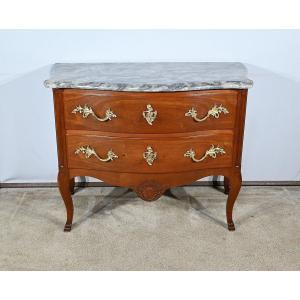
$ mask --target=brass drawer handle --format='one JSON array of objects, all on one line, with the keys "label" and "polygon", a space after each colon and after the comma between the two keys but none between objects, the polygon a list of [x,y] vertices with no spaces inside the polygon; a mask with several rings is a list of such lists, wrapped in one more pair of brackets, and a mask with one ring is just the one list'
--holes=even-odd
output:
[{"label": "brass drawer handle", "polygon": [[118,157],[111,149],[107,152],[107,156],[106,158],[102,158],[98,156],[98,155],[94,149],[87,145],[88,146],[82,146],[76,149],[75,154],[77,155],[81,153],[85,154],[85,158],[87,159],[91,157],[91,156],[95,156],[98,160],[102,162],[106,162],[113,161],[113,160],[118,158]]},{"label": "brass drawer handle", "polygon": [[153,107],[149,104],[147,106],[147,110],[145,111],[143,111],[143,116],[146,120],[149,125],[153,125],[154,120],[155,120],[157,115],[157,111],[154,111]]},{"label": "brass drawer handle", "polygon": [[185,116],[190,117],[192,117],[196,122],[200,122],[204,121],[211,116],[217,119],[220,115],[221,113],[228,114],[229,112],[226,108],[221,105],[217,106],[218,105],[214,105],[208,112],[204,117],[199,119],[197,116],[197,112],[195,108],[192,107],[186,114],[185,112]]},{"label": "brass drawer handle", "polygon": [[151,146],[147,146],[147,148],[145,152],[143,153],[143,157],[150,166],[152,165],[154,161],[157,157],[157,152],[154,152],[154,151]]},{"label": "brass drawer handle", "polygon": [[101,122],[105,122],[109,120],[112,120],[112,118],[116,118],[117,116],[112,112],[110,108],[106,110],[104,118],[101,118],[96,115],[91,107],[87,106],[87,104],[85,104],[84,107],[83,107],[79,105],[71,112],[75,114],[78,113],[82,114],[83,119],[84,118],[86,118],[90,115],[91,115],[96,119]]},{"label": "brass drawer handle", "polygon": [[192,159],[192,161],[197,162],[197,163],[202,161],[206,159],[208,156],[214,159],[216,158],[217,154],[224,154],[226,153],[224,149],[218,146],[216,148],[213,144],[210,149],[208,149],[205,153],[200,159],[196,159],[195,156],[196,155],[194,150],[192,149],[188,150],[184,155],[184,157],[187,157]]}]

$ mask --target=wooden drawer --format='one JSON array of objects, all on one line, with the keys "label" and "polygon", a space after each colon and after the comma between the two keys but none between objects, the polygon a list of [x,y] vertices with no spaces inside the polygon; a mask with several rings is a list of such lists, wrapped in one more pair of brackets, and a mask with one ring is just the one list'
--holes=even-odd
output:
[{"label": "wooden drawer", "polygon": [[[109,136],[102,136],[87,132],[70,131],[67,135],[67,148],[68,168],[102,170],[116,172],[120,173],[124,172],[135,173],[162,173],[188,171],[206,168],[213,168],[228,167],[232,166],[233,132],[230,130],[212,130],[194,133],[193,135],[182,134],[156,135],[151,134],[147,137],[136,135],[117,134]],[[202,159],[202,161],[196,162],[192,160],[193,154],[191,151],[192,148],[195,152],[194,158],[197,160]],[[157,157],[151,161],[154,151]],[[109,161],[101,161],[100,159],[108,159]],[[113,153],[118,157],[113,157]],[[111,154],[108,150],[112,150]]]},{"label": "wooden drawer", "polygon": [[[67,89],[63,92],[65,125],[66,129],[89,130],[95,130],[104,132],[135,133],[171,133],[190,132],[202,130],[219,129],[230,129],[234,128],[238,95],[238,91],[234,90],[218,90],[189,92],[157,93],[123,92]],[[111,116],[111,120],[103,121],[97,119],[104,119],[109,108],[116,117]],[[157,114],[151,126],[145,117],[150,116],[157,111]],[[197,114],[198,123],[194,118]]]}]

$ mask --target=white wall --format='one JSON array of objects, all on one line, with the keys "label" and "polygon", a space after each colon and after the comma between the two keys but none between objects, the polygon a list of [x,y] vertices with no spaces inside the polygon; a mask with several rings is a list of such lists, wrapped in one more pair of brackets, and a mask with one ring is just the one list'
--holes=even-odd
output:
[{"label": "white wall", "polygon": [[300,180],[300,30],[274,31],[207,31],[176,31],[46,31],[0,31],[0,182],[52,182],[56,180],[57,164],[54,120],[51,90],[43,88],[43,80],[47,78],[51,65],[56,62],[177,61],[240,61],[246,64],[249,69],[249,77],[254,80],[254,87],[249,90],[243,160],[243,179],[253,181],[264,180]]}]

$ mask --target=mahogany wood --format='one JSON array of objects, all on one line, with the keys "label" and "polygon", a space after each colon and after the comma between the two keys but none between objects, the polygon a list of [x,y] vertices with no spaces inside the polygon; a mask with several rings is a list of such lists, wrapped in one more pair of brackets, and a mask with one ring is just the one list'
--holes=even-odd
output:
[{"label": "mahogany wood", "polygon": [[[105,170],[115,172],[122,170],[132,173],[162,173],[186,171],[205,168],[222,167],[228,167],[232,165],[232,156],[233,134],[232,130],[211,130],[188,134],[178,134],[172,137],[161,135],[155,138],[138,138],[134,135],[122,138],[108,136],[88,134],[89,135],[67,135],[68,168],[76,168]],[[185,153],[192,148],[196,151],[196,158],[201,158],[212,145],[219,146],[223,148],[226,152],[225,154],[219,154],[215,159],[208,157],[201,162],[197,163],[193,162],[190,158],[184,157]],[[101,162],[94,155],[87,159],[84,154],[74,155],[77,148],[86,145],[91,146],[101,158],[105,158],[110,148],[119,157],[111,162]],[[144,152],[149,144],[158,155],[150,167],[142,156]]]},{"label": "mahogany wood", "polygon": [[[73,89],[69,89],[64,91],[64,108],[66,129],[89,130],[98,130],[104,132],[110,132],[147,133],[153,133],[188,132],[211,129],[230,129],[234,128],[236,112],[236,106],[239,94],[237,90],[208,91],[151,93],[113,92]],[[105,111],[110,108],[118,117],[106,122],[100,122],[91,115],[84,119],[80,113],[75,114],[71,112],[78,106],[84,107],[85,104],[93,109],[96,115],[100,117],[105,116]],[[186,117],[185,114],[189,109],[194,108],[197,110],[198,118],[204,117],[215,104],[224,106],[229,112],[228,114],[221,113],[219,118],[210,117],[202,122],[196,122],[190,117]],[[146,109],[147,104],[150,104],[158,113],[153,125],[149,126],[142,114]]]},{"label": "mahogany wood", "polygon": [[65,126],[63,115],[63,90],[59,89],[53,91],[54,93],[54,104],[55,110],[56,130],[57,144],[58,156],[58,169],[59,169],[57,182],[58,182],[59,189],[65,205],[67,212],[67,220],[63,231],[70,231],[72,226],[73,214],[74,209],[71,194],[74,188],[74,178],[70,176],[68,167],[67,166],[66,143],[66,139]]},{"label": "mahogany wood", "polygon": [[60,170],[58,174],[58,184],[60,192],[66,207],[67,213],[67,220],[64,229],[64,231],[70,231],[72,226],[73,214],[74,210],[72,198],[71,196],[72,192],[72,187],[70,183],[69,176],[68,172],[64,170]]},{"label": "mahogany wood", "polygon": [[75,184],[75,178],[71,178],[70,181],[69,185],[70,183],[70,190],[71,194],[74,194]]},{"label": "mahogany wood", "polygon": [[[190,183],[206,176],[219,175],[224,176],[225,193],[228,193],[226,209],[227,224],[230,231],[235,229],[232,217],[233,207],[241,186],[241,164],[244,126],[246,107],[247,90],[223,90],[188,92],[160,93],[111,92],[93,91],[74,89],[54,89],[54,97],[59,168],[58,179],[59,188],[67,210],[67,221],[65,227],[66,232],[71,230],[74,209],[71,194],[74,189],[74,177],[79,176],[92,176],[113,185],[129,187],[136,191],[139,197],[147,201],[152,201],[157,199],[169,188]],[[99,122],[90,117],[83,119],[79,114],[75,115],[71,113],[75,105],[91,105],[99,115],[110,107],[119,117],[108,122]],[[193,105],[198,111],[200,116],[204,115],[213,104],[221,104],[229,110],[229,114],[221,115],[218,119],[210,118],[198,124],[190,118],[184,116],[185,111]],[[92,146],[100,156],[104,157],[110,148],[120,157],[112,162],[105,163],[98,161],[95,157],[85,158],[83,154],[75,155],[75,150],[80,146]],[[182,155],[191,148],[195,149],[197,159],[204,154],[212,144],[223,147],[226,153],[218,156],[214,159],[209,157],[200,163],[195,163]],[[151,126],[143,119],[141,112],[146,108],[146,104],[151,104],[158,113],[157,123]],[[142,155],[149,144],[157,153],[157,157],[152,166],[147,165]]]},{"label": "mahogany wood", "polygon": [[224,177],[224,192],[225,194],[229,194],[229,182],[228,178]]}]

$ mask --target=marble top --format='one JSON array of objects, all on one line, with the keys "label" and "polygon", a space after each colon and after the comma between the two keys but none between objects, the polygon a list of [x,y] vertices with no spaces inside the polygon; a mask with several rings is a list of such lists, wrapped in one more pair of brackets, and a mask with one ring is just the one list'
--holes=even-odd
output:
[{"label": "marble top", "polygon": [[45,86],[51,88],[70,88],[89,89],[119,91],[142,92],[185,91],[213,89],[247,89],[252,87],[253,83],[247,76],[247,69],[243,64],[235,62],[165,62],[161,63],[58,63],[53,65],[50,78],[44,82]]}]

